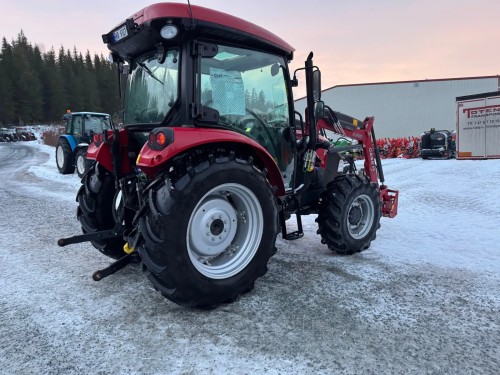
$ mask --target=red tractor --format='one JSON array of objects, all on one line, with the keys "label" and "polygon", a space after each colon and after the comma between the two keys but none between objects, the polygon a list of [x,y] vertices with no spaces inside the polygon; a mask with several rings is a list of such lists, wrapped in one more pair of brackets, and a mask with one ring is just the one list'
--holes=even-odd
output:
[{"label": "red tractor", "polygon": [[[123,126],[96,135],[87,152],[87,158],[95,162],[82,178],[82,185],[77,194],[78,207],[77,216],[84,234],[58,240],[60,246],[88,240],[104,254],[117,260],[108,267],[93,274],[94,280],[100,280],[133,261],[140,261],[153,285],[168,299],[180,305],[207,308],[235,300],[239,295],[252,290],[256,279],[265,274],[270,257],[276,252],[275,242],[280,229],[283,239],[293,240],[303,236],[301,215],[317,214],[318,232],[323,243],[338,254],[351,254],[367,249],[375,238],[381,216],[393,217],[397,214],[398,192],[385,186],[373,128],[373,117],[361,121],[334,111],[321,101],[320,72],[309,55],[304,67],[308,105],[304,117],[294,110],[292,87],[298,85],[295,73],[291,76],[288,68],[294,49],[279,37],[247,21],[216,11],[186,4],[160,3],[143,8],[103,37],[120,72],[126,79],[122,87],[124,101]],[[352,156],[346,156],[350,165],[339,172],[340,153],[362,149],[365,167],[358,170]],[[355,140],[358,144],[334,147],[325,136],[328,131]],[[285,222],[294,213],[297,220],[297,231],[288,232]]]}]

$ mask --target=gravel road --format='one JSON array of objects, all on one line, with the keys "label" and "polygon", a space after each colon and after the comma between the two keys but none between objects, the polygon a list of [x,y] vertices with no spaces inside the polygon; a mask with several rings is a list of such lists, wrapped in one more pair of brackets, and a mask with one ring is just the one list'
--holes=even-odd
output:
[{"label": "gravel road", "polygon": [[[336,256],[320,243],[313,217],[304,219],[305,237],[290,244],[278,238],[278,253],[269,262],[269,272],[257,281],[255,289],[232,303],[208,312],[183,308],[164,299],[150,285],[137,263],[100,282],[93,282],[90,275],[109,261],[86,243],[61,248],[56,245],[57,238],[80,233],[75,216],[76,204],[74,200],[79,181],[76,175],[58,176],[53,159],[53,147],[30,144],[0,144],[0,276],[0,374],[388,374],[499,374],[500,365],[500,247],[492,248],[491,243],[500,243],[498,204],[483,213],[482,206],[458,207],[450,217],[446,208],[449,202],[438,199],[431,201],[420,198],[425,192],[438,197],[449,188],[440,180],[464,178],[461,162],[451,161],[433,165],[433,171],[440,177],[427,184],[421,160],[398,160],[387,164],[385,177],[396,188],[401,188],[400,216],[392,220],[383,219],[377,239],[369,250],[351,257]],[[475,184],[499,187],[500,182],[500,163],[477,175]],[[499,192],[487,193],[473,184],[475,201],[500,200]],[[464,244],[451,231],[478,233]],[[478,217],[490,223],[483,227]]]}]

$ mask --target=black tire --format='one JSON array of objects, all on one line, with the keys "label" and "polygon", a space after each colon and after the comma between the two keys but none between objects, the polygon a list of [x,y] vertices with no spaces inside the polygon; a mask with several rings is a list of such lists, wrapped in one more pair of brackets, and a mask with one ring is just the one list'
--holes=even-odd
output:
[{"label": "black tire", "polygon": [[75,166],[77,173],[80,178],[82,178],[85,173],[89,168],[91,164],[92,163],[88,161],[86,157],[87,149],[85,148],[79,148],[75,155]]},{"label": "black tire", "polygon": [[233,302],[239,295],[253,289],[255,280],[266,273],[268,260],[276,252],[275,242],[278,231],[278,217],[276,200],[264,173],[253,166],[250,161],[221,156],[198,162],[193,168],[186,169],[186,173],[173,184],[166,175],[162,184],[149,195],[149,211],[139,220],[139,231],[145,240],[138,250],[150,280],[166,298],[180,305],[201,308],[214,308],[221,303]]},{"label": "black tire", "polygon": [[[77,194],[77,200],[79,205],[77,211],[77,218],[80,222],[83,233],[90,233],[103,230],[113,229],[116,224],[116,212],[114,208],[116,191],[114,187],[114,179],[111,173],[95,164],[82,180],[82,185]],[[110,258],[117,259],[125,255],[123,248],[125,242],[122,237],[109,239],[91,241],[92,245],[102,253]]]},{"label": "black tire", "polygon": [[341,175],[328,185],[327,190],[322,193],[320,207],[317,220],[319,229],[317,233],[321,235],[322,243],[327,244],[329,248],[339,254],[348,255],[367,249],[376,237],[376,232],[380,225],[381,212],[379,191],[376,185],[370,183],[366,177],[360,177],[356,175]]},{"label": "black tire", "polygon": [[75,167],[73,163],[73,154],[71,148],[69,144],[66,140],[61,138],[58,142],[56,149],[56,162],[59,173],[64,174],[70,174],[74,173]]}]

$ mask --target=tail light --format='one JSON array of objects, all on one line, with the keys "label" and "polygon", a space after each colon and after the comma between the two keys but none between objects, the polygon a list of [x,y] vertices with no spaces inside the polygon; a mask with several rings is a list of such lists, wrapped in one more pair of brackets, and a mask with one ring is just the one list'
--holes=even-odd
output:
[{"label": "tail light", "polygon": [[174,142],[174,130],[171,128],[155,128],[149,135],[148,140],[148,144],[151,149],[156,150],[162,150]]},{"label": "tail light", "polygon": [[104,139],[103,134],[101,133],[95,133],[93,137],[93,142],[98,143],[102,143]]}]

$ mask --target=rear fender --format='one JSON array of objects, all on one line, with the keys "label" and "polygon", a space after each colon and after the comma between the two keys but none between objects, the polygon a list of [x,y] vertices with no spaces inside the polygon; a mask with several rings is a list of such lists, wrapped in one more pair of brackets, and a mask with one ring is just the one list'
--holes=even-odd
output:
[{"label": "rear fender", "polygon": [[63,134],[59,136],[62,138],[66,139],[70,146],[72,151],[74,151],[77,145],[77,143],[74,137],[75,136],[73,136],[69,134]]},{"label": "rear fender", "polygon": [[173,142],[162,150],[157,151],[150,148],[148,142],[144,145],[137,160],[137,167],[141,169],[149,178],[154,178],[159,172],[163,170],[168,162],[175,156],[200,147],[212,144],[230,144],[251,149],[256,157],[260,160],[268,172],[267,176],[272,186],[276,188],[275,195],[280,196],[285,194],[283,179],[277,164],[270,154],[258,143],[246,136],[230,131],[218,129],[182,128],[172,128],[174,132]]},{"label": "rear fender", "polygon": [[[100,143],[93,142],[88,146],[86,158],[89,160],[94,160],[100,164],[104,168],[113,173],[113,158],[112,154],[113,132],[107,132],[107,141]],[[127,129],[120,129],[119,132],[120,166],[119,171],[122,174],[129,174],[131,171],[131,166],[129,158],[129,152],[128,148],[129,144],[128,133]]]}]

